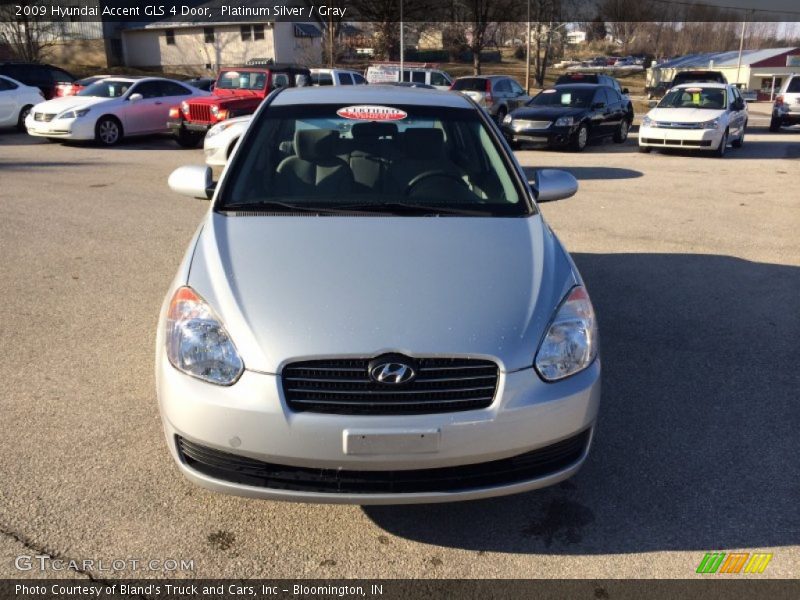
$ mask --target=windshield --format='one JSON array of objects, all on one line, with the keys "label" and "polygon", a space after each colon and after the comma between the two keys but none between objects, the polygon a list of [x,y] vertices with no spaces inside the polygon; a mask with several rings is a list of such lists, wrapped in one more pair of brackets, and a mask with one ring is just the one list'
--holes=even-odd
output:
[{"label": "windshield", "polygon": [[463,78],[455,81],[452,87],[453,90],[458,91],[486,91],[487,87],[487,80],[480,78]]},{"label": "windshield", "polygon": [[717,87],[690,87],[670,90],[664,97],[658,105],[659,108],[695,108],[719,110],[727,108],[727,98],[726,89]]},{"label": "windshield", "polygon": [[231,70],[229,71],[221,71],[215,88],[217,89],[263,90],[266,84],[267,76],[267,72],[246,72]]},{"label": "windshield", "polygon": [[313,105],[272,107],[253,123],[244,144],[230,168],[216,205],[217,210],[242,211],[251,210],[287,213],[306,211],[328,214],[337,212],[382,213],[407,215],[524,216],[532,211],[513,174],[513,164],[475,110],[419,106],[374,106]]},{"label": "windshield", "polygon": [[575,108],[586,107],[590,105],[595,93],[595,88],[551,88],[543,91],[531,100],[528,104],[530,106],[571,107]]},{"label": "windshield", "polygon": [[134,81],[125,81],[104,79],[90,85],[77,93],[78,96],[85,96],[109,98],[115,98],[124,95],[132,85]]}]

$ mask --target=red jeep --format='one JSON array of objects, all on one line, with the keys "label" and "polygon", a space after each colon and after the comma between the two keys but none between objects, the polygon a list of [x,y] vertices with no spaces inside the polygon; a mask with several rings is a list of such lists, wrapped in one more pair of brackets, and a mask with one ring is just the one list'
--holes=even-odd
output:
[{"label": "red jeep", "polygon": [[283,87],[291,87],[311,84],[310,72],[308,68],[294,65],[268,64],[260,67],[250,64],[246,66],[221,68],[212,95],[196,98],[182,102],[180,106],[171,107],[167,124],[178,144],[184,147],[196,147],[201,143],[208,129],[220,121],[230,118],[254,113],[265,97],[274,90]]}]

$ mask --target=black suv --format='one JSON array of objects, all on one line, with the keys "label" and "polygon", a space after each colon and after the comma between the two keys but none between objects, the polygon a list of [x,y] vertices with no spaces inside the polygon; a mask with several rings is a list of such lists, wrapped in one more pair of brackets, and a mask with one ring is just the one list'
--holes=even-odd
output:
[{"label": "black suv", "polygon": [[717,83],[728,84],[726,77],[720,71],[700,70],[693,70],[691,71],[681,71],[677,73],[671,83],[672,88],[681,84],[692,83],[715,82]]},{"label": "black suv", "polygon": [[37,87],[43,92],[45,99],[50,99],[58,95],[59,86],[72,84],[75,80],[74,76],[60,68],[45,64],[17,62],[0,63],[0,73],[27,85]]}]

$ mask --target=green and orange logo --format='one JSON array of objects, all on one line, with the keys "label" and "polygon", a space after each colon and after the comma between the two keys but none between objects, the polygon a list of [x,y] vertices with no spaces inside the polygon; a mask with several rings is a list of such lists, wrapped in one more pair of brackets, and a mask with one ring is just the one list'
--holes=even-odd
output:
[{"label": "green and orange logo", "polygon": [[696,570],[697,573],[706,574],[735,574],[744,573],[748,574],[763,573],[773,556],[771,553],[735,553],[713,552],[711,553],[706,553]]}]

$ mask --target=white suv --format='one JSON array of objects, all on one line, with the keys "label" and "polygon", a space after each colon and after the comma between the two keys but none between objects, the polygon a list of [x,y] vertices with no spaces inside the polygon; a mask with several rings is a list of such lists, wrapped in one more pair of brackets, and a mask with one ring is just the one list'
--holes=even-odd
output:
[{"label": "white suv", "polygon": [[787,77],[780,89],[779,95],[775,99],[769,129],[773,132],[779,131],[782,126],[788,126],[800,124],[800,74],[792,74]]},{"label": "white suv", "polygon": [[359,73],[354,71],[334,68],[315,68],[310,70],[313,85],[320,86],[362,85],[367,84],[367,80]]}]

